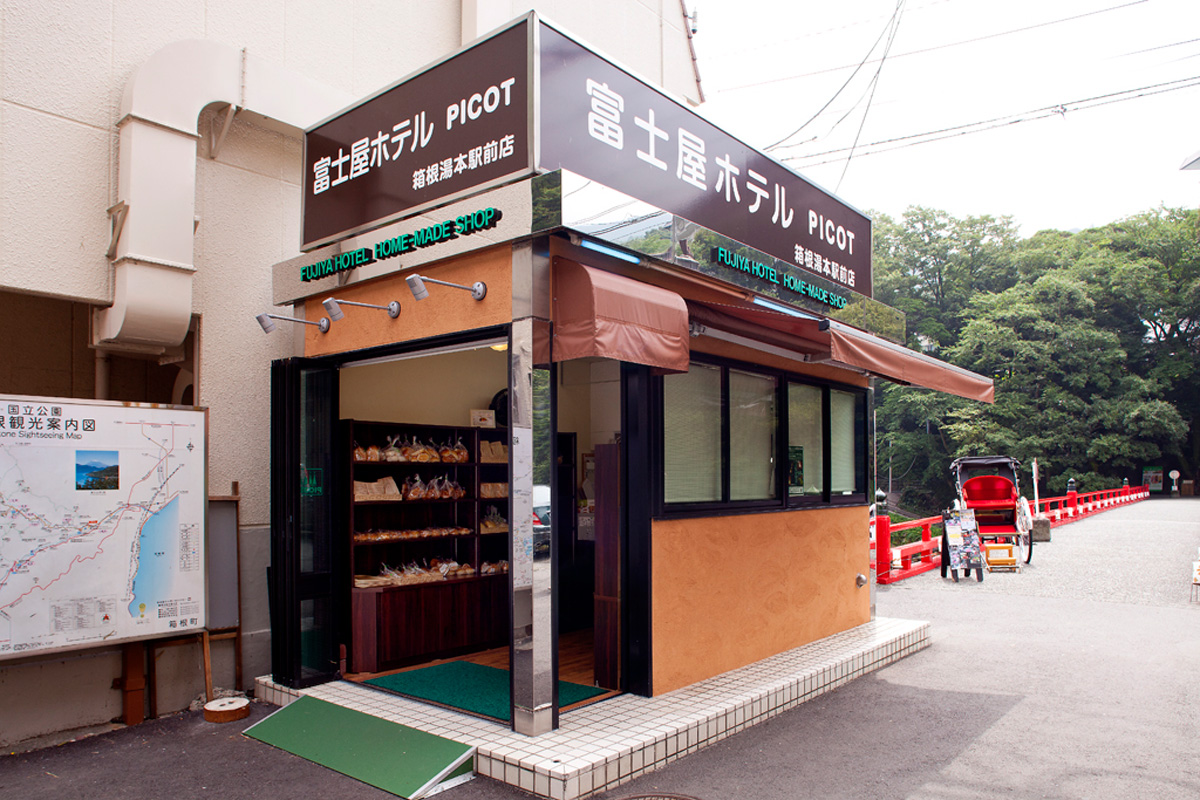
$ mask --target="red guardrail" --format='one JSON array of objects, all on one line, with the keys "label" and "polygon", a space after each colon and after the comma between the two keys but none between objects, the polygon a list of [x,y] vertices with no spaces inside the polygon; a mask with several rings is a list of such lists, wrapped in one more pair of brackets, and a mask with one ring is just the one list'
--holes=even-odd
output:
[{"label": "red guardrail", "polygon": [[[940,566],[940,535],[935,538],[932,533],[933,526],[942,524],[942,516],[925,518],[893,526],[888,516],[882,515],[876,517],[875,530],[875,571],[877,584],[886,584],[919,574]],[[921,541],[893,547],[891,543],[891,533],[920,527],[921,531]],[[893,559],[899,563],[893,569]]]},{"label": "red guardrail", "polygon": [[[940,534],[935,538],[931,529],[942,524],[941,515],[894,525],[887,515],[876,517],[873,565],[877,584],[889,584],[933,569],[941,565]],[[1052,527],[1068,523],[1120,505],[1147,499],[1150,493],[1144,486],[1126,487],[1084,493],[1068,492],[1065,496],[1040,499],[1033,514],[1048,517]],[[921,528],[921,541],[893,547],[891,543],[892,532]]]},{"label": "red guardrail", "polygon": [[1123,487],[1084,493],[1070,492],[1061,497],[1041,498],[1038,503],[1038,508],[1034,510],[1035,515],[1040,513],[1050,519],[1052,527],[1065,524],[1116,506],[1147,499],[1150,491],[1144,486]]}]

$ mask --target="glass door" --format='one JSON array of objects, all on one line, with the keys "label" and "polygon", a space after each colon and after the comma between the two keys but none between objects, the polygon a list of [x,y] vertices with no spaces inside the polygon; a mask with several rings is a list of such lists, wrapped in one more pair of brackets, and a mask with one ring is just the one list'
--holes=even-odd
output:
[{"label": "glass door", "polygon": [[272,512],[271,564],[269,578],[272,624],[272,674],[276,683],[296,688],[332,680],[340,675],[343,610],[342,589],[337,580],[344,577],[345,545],[334,534],[337,483],[334,479],[335,427],[338,405],[337,369],[307,359],[293,358],[272,362],[271,482]]}]

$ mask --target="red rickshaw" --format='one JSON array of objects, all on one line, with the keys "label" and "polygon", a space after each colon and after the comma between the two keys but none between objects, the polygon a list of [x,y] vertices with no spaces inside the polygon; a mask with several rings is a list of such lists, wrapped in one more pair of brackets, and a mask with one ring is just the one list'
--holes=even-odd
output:
[{"label": "red rickshaw", "polygon": [[[1019,491],[1019,460],[1006,456],[970,456],[956,459],[951,466],[959,496],[960,508],[973,510],[981,544],[987,555],[989,545],[1003,545],[1003,548],[993,548],[994,559],[989,562],[991,568],[998,563],[1017,569],[1018,562],[1030,563],[1032,556],[1032,516],[1029,502]],[[1001,560],[998,554],[1003,552],[1012,556]]]}]

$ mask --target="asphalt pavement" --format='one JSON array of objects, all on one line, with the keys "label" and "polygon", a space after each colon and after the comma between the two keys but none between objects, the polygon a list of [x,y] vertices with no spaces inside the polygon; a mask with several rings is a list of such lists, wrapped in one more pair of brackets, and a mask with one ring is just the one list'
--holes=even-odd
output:
[{"label": "asphalt pavement", "polygon": [[[596,798],[602,800],[671,794],[710,800],[733,798],[923,798],[934,800],[989,798],[1111,799],[1200,797],[1200,604],[1189,601],[1191,567],[1200,546],[1200,499],[1156,499],[1109,511],[1053,530],[1051,543],[1036,545],[1032,563],[1019,574],[990,573],[983,582],[943,580],[936,571],[877,589],[878,615],[931,621],[931,647]],[[222,725],[207,723],[200,712],[189,712],[48,748],[0,757],[0,797],[65,798],[389,798],[393,796],[239,734],[274,708],[255,702],[250,720]],[[444,800],[499,800],[529,796],[513,788],[479,778],[440,794]]]}]

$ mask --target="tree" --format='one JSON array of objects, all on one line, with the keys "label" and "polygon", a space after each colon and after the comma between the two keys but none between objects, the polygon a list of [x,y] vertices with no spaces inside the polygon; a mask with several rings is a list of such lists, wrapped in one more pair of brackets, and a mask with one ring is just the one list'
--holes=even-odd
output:
[{"label": "tree", "polygon": [[996,403],[993,407],[963,406],[951,412],[947,430],[957,445],[956,454],[1006,453],[1024,461],[1036,456],[1049,469],[1051,492],[1063,492],[1068,477],[1076,477],[1079,490],[1119,485],[1121,478],[1176,446],[1186,436],[1187,424],[1172,406],[1157,397],[1157,384],[1134,373],[1116,332],[1100,325],[1088,285],[1062,269],[997,294],[979,296],[971,303],[971,319],[950,355],[957,364],[997,379]]},{"label": "tree", "polygon": [[1138,478],[1142,466],[1177,459],[1186,476],[1200,467],[1200,255],[1197,212],[1163,208],[1099,228],[1073,233],[1048,230],[1018,241],[1010,219],[986,217],[957,219],[943,212],[913,207],[898,222],[878,214],[875,225],[875,298],[908,314],[908,344],[995,379],[997,403],[988,406],[909,388],[881,388],[877,395],[878,438],[890,443],[894,473],[905,476],[902,499],[927,511],[944,505],[953,495],[947,468],[953,457],[972,454],[1008,454],[1027,462],[1036,456],[1050,477],[1050,490],[1060,494],[1071,476],[1081,489],[1118,485],[1122,477]]},{"label": "tree", "polygon": [[1189,424],[1189,432],[1178,454],[1183,472],[1193,475],[1200,465],[1200,275],[1200,243],[1197,236],[1198,214],[1193,210],[1160,208],[1098,229],[1094,234],[1092,249],[1075,264],[1076,273],[1091,286],[1105,324],[1118,334],[1122,347],[1128,352],[1130,367],[1154,386],[1164,401],[1175,407]]},{"label": "tree", "polygon": [[944,212],[912,205],[904,214],[900,225],[885,215],[876,215],[874,223],[874,275],[877,299],[906,313],[909,345],[935,354],[954,343],[963,324],[963,314],[971,298],[980,291],[1002,291],[1015,283],[1017,272],[1013,256],[1017,239],[1016,229],[1011,218],[984,216],[957,219]]}]

